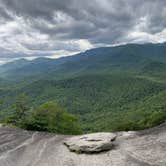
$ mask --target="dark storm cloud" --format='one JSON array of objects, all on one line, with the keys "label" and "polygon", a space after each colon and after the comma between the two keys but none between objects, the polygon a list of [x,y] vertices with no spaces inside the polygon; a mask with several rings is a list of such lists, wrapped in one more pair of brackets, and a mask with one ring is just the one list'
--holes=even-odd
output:
[{"label": "dark storm cloud", "polygon": [[7,20],[11,20],[12,18],[7,12],[7,10],[6,12],[4,8],[0,6],[0,16],[1,16],[0,20],[5,20],[3,21]]},{"label": "dark storm cloud", "polygon": [[[41,33],[45,33],[51,36],[59,38],[72,39],[88,39],[93,42],[99,42],[101,36],[102,41],[105,35],[107,41],[112,43],[116,40],[117,36],[121,36],[124,32],[135,24],[136,18],[134,14],[134,8],[133,8],[123,1],[107,1],[96,1],[92,0],[92,1],[65,0],[61,1],[57,0],[35,0],[37,1],[30,0],[26,1],[20,0],[15,0],[11,2],[11,0],[5,0],[5,4],[8,9],[13,11],[16,15],[24,17],[29,20],[34,28],[38,29]],[[56,16],[56,12],[60,14],[65,20],[61,22],[58,22],[58,17]],[[48,27],[46,24],[50,24],[54,26]],[[45,25],[42,20],[46,20]],[[110,42],[108,39],[109,36]]]},{"label": "dark storm cloud", "polygon": [[[3,35],[0,39],[6,40],[8,38],[14,39],[19,36],[17,39],[18,49],[16,53],[19,49],[23,52],[43,51],[63,50],[71,52],[74,51],[79,51],[100,45],[116,44],[121,43],[142,41],[145,42],[159,42],[163,41],[166,33],[165,31],[166,25],[166,0],[90,0],[36,0],[0,0],[0,16],[8,23],[13,20],[13,24],[6,25],[9,30],[8,36],[6,31],[6,39]],[[15,42],[10,42],[8,51],[9,49],[11,51],[14,46]],[[3,30],[3,25],[0,26]],[[22,26],[20,29],[18,25]]]}]

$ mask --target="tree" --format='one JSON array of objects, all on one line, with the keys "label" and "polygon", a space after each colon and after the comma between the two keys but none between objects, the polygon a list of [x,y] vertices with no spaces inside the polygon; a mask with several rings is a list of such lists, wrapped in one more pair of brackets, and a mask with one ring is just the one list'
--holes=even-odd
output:
[{"label": "tree", "polygon": [[28,125],[27,124],[27,129],[33,130],[44,131],[52,132],[56,133],[67,134],[79,134],[81,133],[81,129],[77,119],[74,115],[67,113],[64,108],[60,106],[53,102],[47,102],[39,106],[34,110],[33,111],[31,119]]},{"label": "tree", "polygon": [[30,108],[28,102],[28,97],[24,94],[20,94],[16,99],[16,101],[13,107],[13,114],[8,118],[7,123],[10,123],[14,125],[19,127],[23,127],[23,129],[26,122]]}]

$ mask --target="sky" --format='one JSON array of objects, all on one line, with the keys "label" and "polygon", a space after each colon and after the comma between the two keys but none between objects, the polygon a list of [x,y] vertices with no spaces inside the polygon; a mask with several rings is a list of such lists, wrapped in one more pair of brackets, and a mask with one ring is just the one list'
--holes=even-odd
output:
[{"label": "sky", "polygon": [[11,60],[25,57],[28,59],[32,59],[38,57],[48,57],[55,58],[75,54],[95,47],[115,45],[130,43],[145,43],[149,42],[156,43],[166,42],[166,0],[0,0],[0,64]]}]

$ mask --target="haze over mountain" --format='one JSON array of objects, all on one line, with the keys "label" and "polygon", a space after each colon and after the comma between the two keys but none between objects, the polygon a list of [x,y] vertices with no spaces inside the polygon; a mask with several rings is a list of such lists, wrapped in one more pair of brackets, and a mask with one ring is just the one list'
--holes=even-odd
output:
[{"label": "haze over mountain", "polygon": [[[30,61],[23,59],[18,60],[4,65],[0,67],[1,68],[0,73],[1,71],[2,76],[13,74],[15,77],[20,76],[33,75],[45,74],[62,75],[87,73],[104,71],[107,72],[124,70],[129,71],[131,70],[136,72],[143,70],[143,71],[148,70],[148,67],[153,64],[152,68],[156,66],[155,65],[164,70],[164,66],[166,62],[165,51],[166,53],[166,43],[158,44],[152,44],[129,44],[120,46],[112,47],[105,47],[93,49],[87,51],[76,55],[75,56],[65,57],[54,60],[46,58],[40,58]],[[15,76],[15,72],[17,75]]]}]

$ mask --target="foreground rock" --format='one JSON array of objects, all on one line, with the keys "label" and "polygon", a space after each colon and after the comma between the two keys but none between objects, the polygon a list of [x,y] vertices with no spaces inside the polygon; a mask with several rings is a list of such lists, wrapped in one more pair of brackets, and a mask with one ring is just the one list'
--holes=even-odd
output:
[{"label": "foreground rock", "polygon": [[166,166],[166,123],[159,126],[151,129],[138,132],[122,132],[116,133],[116,138],[113,142],[114,148],[108,151],[102,153],[88,154],[79,154],[70,152],[68,148],[63,144],[65,140],[72,138],[69,136],[57,135],[46,133],[34,132],[30,132],[22,130],[0,127],[0,166]]},{"label": "foreground rock", "polygon": [[65,141],[64,144],[67,145],[70,150],[79,153],[95,153],[104,151],[112,149],[113,145],[113,141],[115,140],[116,136],[116,134],[110,133],[96,133],[92,134],[88,134],[86,135],[73,137]]}]

